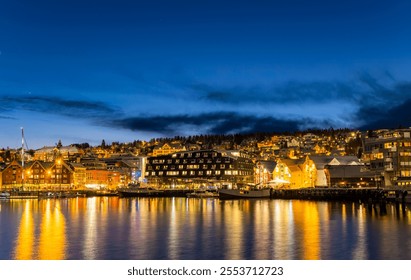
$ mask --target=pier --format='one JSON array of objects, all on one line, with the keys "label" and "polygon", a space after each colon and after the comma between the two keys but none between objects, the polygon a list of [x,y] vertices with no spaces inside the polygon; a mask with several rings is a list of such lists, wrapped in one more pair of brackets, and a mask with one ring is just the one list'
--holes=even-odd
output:
[{"label": "pier", "polygon": [[116,196],[118,192],[112,191],[105,191],[87,190],[55,191],[43,190],[33,191],[35,190],[28,191],[30,190],[24,191],[21,190],[17,191],[7,191],[8,195],[4,198],[11,199],[34,199],[57,198],[65,198],[82,197],[105,196]]},{"label": "pier", "polygon": [[411,203],[411,198],[407,190],[391,189],[365,188],[346,188],[348,189],[340,188],[306,188],[302,189],[272,189],[270,195],[272,199],[291,199],[314,200],[337,201],[353,201],[378,203],[383,202]]}]

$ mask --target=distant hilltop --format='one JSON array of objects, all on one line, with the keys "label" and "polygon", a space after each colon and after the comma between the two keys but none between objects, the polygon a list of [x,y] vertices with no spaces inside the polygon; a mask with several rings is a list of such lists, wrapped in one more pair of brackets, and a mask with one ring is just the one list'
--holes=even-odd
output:
[{"label": "distant hilltop", "polygon": [[[355,149],[358,144],[353,142],[353,135],[359,135],[359,131],[347,129],[331,129],[306,130],[306,131],[283,133],[258,133],[246,134],[175,136],[175,137],[154,138],[148,141],[138,140],[127,143],[114,142],[107,144],[103,139],[100,145],[92,146],[88,143],[76,143],[67,145],[63,145],[60,140],[53,146],[45,146],[39,149],[29,149],[25,151],[27,157],[44,160],[50,160],[60,154],[64,155],[71,158],[79,155],[96,155],[99,157],[108,157],[114,154],[121,154],[144,155],[148,156],[165,154],[177,151],[205,149],[233,150],[238,149],[256,153],[260,150],[269,157],[269,150],[276,150],[281,148],[298,147],[305,149],[315,148],[314,142],[318,144],[317,149],[326,152],[332,153],[337,151],[341,152],[343,142],[348,142],[350,147],[345,153],[353,154]],[[6,149],[4,148],[0,150],[0,161],[8,162],[19,157],[20,149]]]}]

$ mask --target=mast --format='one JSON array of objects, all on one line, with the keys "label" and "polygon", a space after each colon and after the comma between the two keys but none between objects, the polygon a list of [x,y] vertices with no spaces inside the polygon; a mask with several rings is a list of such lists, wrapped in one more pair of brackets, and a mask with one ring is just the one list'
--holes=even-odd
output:
[{"label": "mast", "polygon": [[22,184],[24,190],[24,131],[22,126],[21,128],[22,144],[21,154],[22,164]]}]

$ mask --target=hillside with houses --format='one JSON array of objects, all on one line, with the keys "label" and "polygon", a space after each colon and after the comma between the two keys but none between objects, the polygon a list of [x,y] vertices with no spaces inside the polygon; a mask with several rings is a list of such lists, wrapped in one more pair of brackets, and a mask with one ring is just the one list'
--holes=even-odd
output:
[{"label": "hillside with houses", "polygon": [[39,149],[24,151],[24,159],[20,149],[0,149],[0,185],[2,189],[24,188],[33,190],[58,188],[63,190],[84,189],[103,189],[113,190],[131,183],[142,183],[161,188],[196,188],[208,186],[236,188],[245,185],[255,185],[263,187],[278,188],[336,187],[344,188],[408,186],[411,182],[411,148],[410,129],[384,130],[368,131],[364,132],[345,129],[336,130],[328,129],[294,133],[274,134],[264,133],[245,135],[201,135],[184,137],[162,138],[124,143],[115,142],[106,144],[104,140],[97,146],[92,146],[87,143],[64,145],[59,141],[55,146],[46,146]]}]

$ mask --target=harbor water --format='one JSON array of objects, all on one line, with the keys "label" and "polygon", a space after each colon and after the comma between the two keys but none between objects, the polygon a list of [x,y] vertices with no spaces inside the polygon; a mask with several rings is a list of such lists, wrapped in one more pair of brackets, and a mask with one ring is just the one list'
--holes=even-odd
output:
[{"label": "harbor water", "polygon": [[31,259],[118,260],[235,260],[239,259],[262,260],[314,260],[318,259],[337,260],[392,260],[411,260],[411,212],[408,207],[400,204],[388,204],[384,207],[350,202],[331,202],[275,199],[221,200],[214,198],[201,199],[195,198],[130,198],[108,197],[79,197],[60,199],[21,199],[0,201],[0,260]]}]

